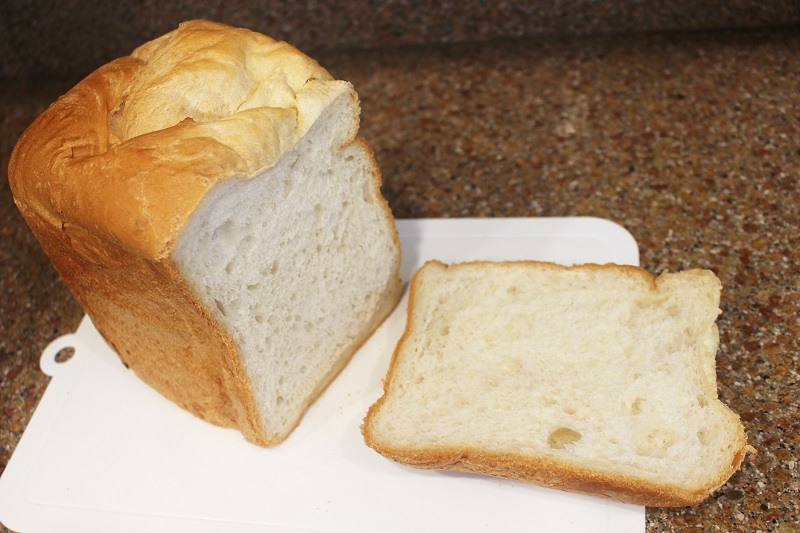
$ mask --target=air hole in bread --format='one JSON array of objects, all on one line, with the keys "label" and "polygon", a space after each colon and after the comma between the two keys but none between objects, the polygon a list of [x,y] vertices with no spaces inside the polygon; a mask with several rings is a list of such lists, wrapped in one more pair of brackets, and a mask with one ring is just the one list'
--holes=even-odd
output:
[{"label": "air hole in bread", "polygon": [[660,426],[650,426],[637,429],[634,433],[633,437],[635,449],[638,455],[660,458],[666,456],[667,451],[675,442],[674,436],[668,428]]},{"label": "air hole in bread", "polygon": [[702,408],[704,408],[708,406],[708,401],[706,397],[702,395],[698,395],[697,398],[698,405]]},{"label": "air hole in bread", "polygon": [[641,298],[635,300],[635,303],[639,308],[644,309],[651,307],[656,307],[661,305],[667,300],[667,296],[663,295],[651,295]]},{"label": "air hole in bread", "polygon": [[259,289],[260,285],[261,284],[257,282],[253,284],[247,284],[247,289],[250,291],[255,291]]},{"label": "air hole in bread", "polygon": [[284,198],[288,198],[293,188],[293,183],[291,179],[292,178],[287,178],[284,182],[284,191],[283,189]]},{"label": "air hole in bread", "polygon": [[509,357],[505,357],[499,364],[499,369],[507,374],[514,375],[518,374],[523,371],[523,366],[520,360],[515,358]]},{"label": "air hole in bread", "polygon": [[642,409],[642,405],[644,401],[642,398],[637,398],[631,403],[629,411],[631,415],[637,415],[641,413]]},{"label": "air hole in bread", "polygon": [[553,449],[562,449],[566,446],[574,443],[578,441],[582,438],[582,434],[572,429],[565,427],[560,427],[551,431],[547,440],[548,446]]},{"label": "air hole in bread", "polygon": [[233,224],[230,220],[226,220],[212,232],[212,241],[215,242],[222,241],[224,244],[231,245],[235,239],[234,233],[235,229]]},{"label": "air hole in bread", "polygon": [[508,287],[507,290],[507,294],[513,297],[518,295],[520,291],[519,291],[518,287],[511,285],[513,286]]},{"label": "air hole in bread", "polygon": [[709,428],[705,427],[697,431],[697,435],[698,439],[703,445],[707,446],[712,443],[713,439],[713,432]]},{"label": "air hole in bread", "polygon": [[362,196],[365,203],[372,203],[374,196],[373,189],[371,184],[365,182],[362,187]]},{"label": "air hole in bread", "polygon": [[224,316],[226,315],[226,311],[223,302],[217,299],[214,299],[216,306],[220,313]]},{"label": "air hole in bread", "polygon": [[445,336],[449,335],[450,331],[450,329],[449,325],[445,325],[440,328],[439,332],[441,336]]},{"label": "air hole in bread", "polygon": [[116,136],[120,138],[122,137],[120,130],[119,124],[121,119],[122,111],[124,110],[126,99],[122,98],[115,109],[110,113],[109,118],[109,130]]}]

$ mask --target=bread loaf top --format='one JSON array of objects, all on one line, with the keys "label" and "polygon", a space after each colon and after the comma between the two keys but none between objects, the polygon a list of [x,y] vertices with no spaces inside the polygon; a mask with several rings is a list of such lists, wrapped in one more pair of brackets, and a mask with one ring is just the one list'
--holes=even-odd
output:
[{"label": "bread loaf top", "polygon": [[[219,181],[250,176],[272,165],[306,133],[324,107],[344,92],[352,92],[353,117],[358,117],[358,102],[350,83],[333,79],[318,63],[291,46],[255,32],[206,21],[189,21],[167,34],[137,48],[131,55],[116,60],[96,70],[53,104],[23,134],[12,154],[8,179],[18,206],[34,211],[57,227],[87,229],[147,258],[160,259],[168,255],[179,232],[206,192]],[[357,120],[353,118],[352,133],[357,129]]]}]

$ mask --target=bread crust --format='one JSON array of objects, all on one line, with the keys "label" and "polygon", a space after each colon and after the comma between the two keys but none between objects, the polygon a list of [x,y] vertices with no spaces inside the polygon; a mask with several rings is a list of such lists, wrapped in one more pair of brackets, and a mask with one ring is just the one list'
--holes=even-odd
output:
[{"label": "bread crust", "polygon": [[[457,269],[467,267],[507,268],[516,265],[527,265],[554,271],[578,268],[599,271],[613,270],[625,276],[632,276],[655,291],[664,277],[656,278],[644,269],[626,265],[600,265],[586,264],[575,267],[536,261],[518,261],[498,262],[478,261],[449,265],[432,259],[415,273],[410,283],[406,327],[394,351],[383,385],[383,394],[368,410],[361,427],[365,443],[380,454],[401,464],[422,469],[448,470],[489,475],[525,482],[566,491],[608,498],[626,503],[655,507],[675,507],[695,505],[705,499],[728,480],[740,467],[745,457],[747,441],[743,426],[736,415],[732,413],[740,430],[729,445],[732,458],[729,467],[699,487],[687,488],[655,483],[645,479],[583,467],[572,462],[551,457],[495,452],[475,446],[406,447],[395,445],[376,435],[372,422],[385,403],[392,389],[399,361],[405,345],[414,332],[416,301],[421,290],[421,282],[424,269]],[[716,398],[716,382],[707,384]]]},{"label": "bread crust", "polygon": [[[307,128],[329,97],[327,81],[335,94],[347,93],[354,114],[358,114],[358,100],[350,84],[334,80],[314,61],[292,47],[253,32],[205,21],[192,21],[134,51],[132,55],[109,62],[86,77],[39,116],[22,135],[12,153],[9,168],[9,184],[18,207],[56,269],[102,335],[129,368],[168,399],[197,416],[219,426],[238,428],[247,440],[263,447],[282,441],[267,437],[259,419],[249,379],[244,370],[235,341],[208,311],[180,273],[171,255],[185,225],[207,193],[222,181],[247,178],[275,162]],[[278,47],[283,70],[277,77],[298,78],[292,82],[314,85],[312,94],[293,108],[275,111],[272,145],[254,147],[239,142],[237,127],[233,127],[231,139],[217,140],[191,117],[171,126],[125,137],[120,119],[129,105],[131,87],[143,77],[157,79],[164,73],[147,71],[150,60],[172,45],[171,53],[200,46],[225,61],[226,54],[241,53],[254,38],[259,46]],[[385,304],[375,312],[363,337],[357,339],[313,397],[317,397],[399,300],[399,278],[387,287]],[[375,191],[380,199],[380,175],[373,157]],[[357,129],[357,117],[343,142],[354,142]],[[382,204],[388,221],[393,220],[384,199]],[[399,240],[394,232],[399,257]]]},{"label": "bread crust", "polygon": [[241,427],[247,439],[264,445],[249,387],[230,338],[200,305],[178,273],[168,254],[182,227],[204,194],[217,182],[242,171],[227,148],[209,139],[197,140],[165,150],[141,141],[122,146],[109,144],[108,115],[118,103],[126,87],[142,67],[142,61],[125,56],[98,69],[54,103],[25,130],[11,155],[8,181],[18,207],[59,274],[103,336],[128,367],[167,398],[197,416],[224,427]]},{"label": "bread crust", "polygon": [[422,450],[412,450],[391,447],[372,437],[368,422],[363,427],[365,442],[382,455],[399,463],[416,468],[434,470],[448,470],[489,475],[571,492],[607,498],[626,503],[654,507],[678,507],[695,505],[708,498],[710,494],[724,484],[740,467],[745,455],[746,442],[744,438],[737,445],[737,451],[729,468],[716,480],[696,490],[684,490],[622,475],[615,475],[577,466],[561,461],[545,458],[534,458],[522,455],[490,453],[476,448],[446,448]]}]

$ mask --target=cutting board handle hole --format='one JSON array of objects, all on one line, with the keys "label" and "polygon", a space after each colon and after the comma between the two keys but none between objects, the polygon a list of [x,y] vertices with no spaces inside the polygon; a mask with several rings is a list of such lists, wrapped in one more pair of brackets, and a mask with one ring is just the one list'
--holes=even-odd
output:
[{"label": "cutting board handle hole", "polygon": [[68,363],[78,360],[79,352],[84,351],[79,348],[83,345],[75,334],[68,334],[60,337],[51,342],[44,350],[40,359],[40,367],[47,375],[54,376],[57,374],[63,375],[66,369],[71,369],[76,366]]},{"label": "cutting board handle hole", "polygon": [[60,364],[68,361],[74,356],[75,352],[75,348],[70,346],[62,348],[55,354],[54,359],[55,362]]}]

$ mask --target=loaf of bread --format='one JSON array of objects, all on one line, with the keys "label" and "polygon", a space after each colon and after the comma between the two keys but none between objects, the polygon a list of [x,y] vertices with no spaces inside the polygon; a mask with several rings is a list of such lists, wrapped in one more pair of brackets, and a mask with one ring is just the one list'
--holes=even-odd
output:
[{"label": "loaf of bread", "polygon": [[692,270],[653,277],[637,267],[610,265],[581,265],[570,267],[534,262],[444,264],[430,261],[411,280],[406,329],[394,353],[384,384],[384,394],[369,410],[362,428],[366,443],[387,458],[418,468],[447,469],[487,474],[649,506],[685,506],[704,500],[739,468],[745,454],[746,438],[739,418],[716,397],[715,358],[719,340],[717,326],[721,285],[712,271]]},{"label": "loaf of bread", "polygon": [[401,292],[399,241],[389,207],[380,194],[380,174],[369,146],[358,136],[360,106],[352,84],[335,79],[316,62],[288,44],[251,31],[205,21],[191,21],[96,70],[46,110],[23,134],[10,159],[9,180],[17,205],[56,268],[101,333],[131,370],[170,400],[211,423],[239,429],[248,441],[265,446],[282,442],[298,424],[302,414],[397,303]]}]

